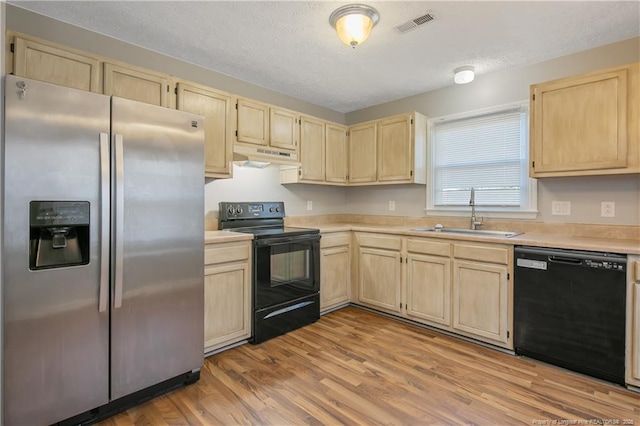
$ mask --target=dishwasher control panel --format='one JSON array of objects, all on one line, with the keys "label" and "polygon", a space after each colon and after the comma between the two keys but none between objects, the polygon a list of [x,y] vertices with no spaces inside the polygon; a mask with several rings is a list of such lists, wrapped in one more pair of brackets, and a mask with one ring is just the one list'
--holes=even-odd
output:
[{"label": "dishwasher control panel", "polygon": [[613,261],[602,260],[584,259],[584,265],[592,268],[601,269],[615,270],[620,271],[625,271],[626,267],[626,263]]}]

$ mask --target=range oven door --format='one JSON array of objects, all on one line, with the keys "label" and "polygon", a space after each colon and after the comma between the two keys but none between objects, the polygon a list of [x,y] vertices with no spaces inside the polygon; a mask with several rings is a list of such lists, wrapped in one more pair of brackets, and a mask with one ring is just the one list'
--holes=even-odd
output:
[{"label": "range oven door", "polygon": [[288,237],[284,236],[260,239],[254,240],[254,310],[259,310],[296,299],[318,293],[320,277],[319,266],[320,259],[319,252],[319,244],[320,236],[315,234]]}]

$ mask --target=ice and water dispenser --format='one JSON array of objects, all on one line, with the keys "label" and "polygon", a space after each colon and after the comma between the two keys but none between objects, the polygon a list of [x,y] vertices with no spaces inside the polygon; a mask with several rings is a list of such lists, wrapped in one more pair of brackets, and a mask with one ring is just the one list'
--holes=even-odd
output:
[{"label": "ice and water dispenser", "polygon": [[30,201],[30,234],[29,269],[34,270],[56,268],[85,264],[89,264],[89,243],[90,203],[85,201]]}]

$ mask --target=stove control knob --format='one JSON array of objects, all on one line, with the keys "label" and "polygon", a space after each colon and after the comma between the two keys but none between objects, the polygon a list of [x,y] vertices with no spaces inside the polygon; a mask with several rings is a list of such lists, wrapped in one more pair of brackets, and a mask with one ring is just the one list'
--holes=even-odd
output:
[{"label": "stove control knob", "polygon": [[276,207],[275,210],[276,212],[280,212],[280,208],[278,207]]},{"label": "stove control knob", "polygon": [[274,207],[270,207],[269,210],[269,212],[273,213],[274,211]]},{"label": "stove control knob", "polygon": [[233,215],[234,211],[234,208],[232,207],[228,207],[227,211],[229,215]]},{"label": "stove control knob", "polygon": [[236,213],[239,214],[240,214],[244,211],[243,210],[239,205],[236,209]]}]

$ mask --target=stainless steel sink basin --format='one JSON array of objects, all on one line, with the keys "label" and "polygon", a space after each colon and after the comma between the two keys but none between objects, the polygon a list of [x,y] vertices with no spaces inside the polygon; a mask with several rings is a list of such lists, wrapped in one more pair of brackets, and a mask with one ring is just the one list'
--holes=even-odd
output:
[{"label": "stainless steel sink basin", "polygon": [[460,228],[445,228],[439,229],[432,227],[423,227],[419,228],[414,228],[410,229],[411,231],[426,232],[466,235],[491,236],[508,238],[516,236],[522,234],[522,232],[516,232],[496,230],[475,230]]}]

